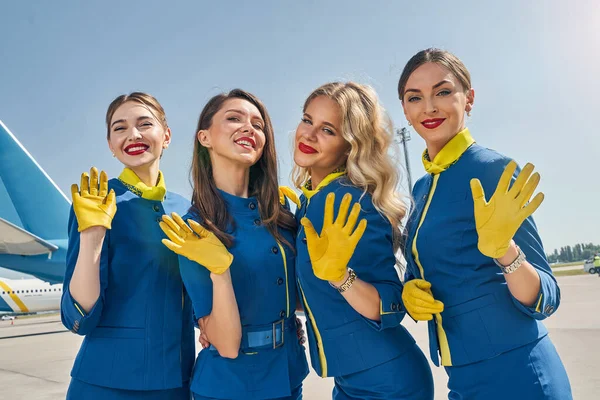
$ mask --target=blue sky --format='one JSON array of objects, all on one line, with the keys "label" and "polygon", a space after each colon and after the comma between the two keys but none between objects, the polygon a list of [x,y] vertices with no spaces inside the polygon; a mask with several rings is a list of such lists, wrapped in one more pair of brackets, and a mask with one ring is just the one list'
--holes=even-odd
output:
[{"label": "blue sky", "polygon": [[[597,129],[599,81],[596,76],[600,59],[600,5],[596,0],[464,1],[228,1],[112,1],[79,2],[39,1],[5,2],[1,5],[0,46],[3,55],[0,71],[0,117],[66,194],[81,172],[94,165],[116,176],[122,169],[106,147],[104,117],[109,102],[118,95],[140,89],[156,96],[166,109],[174,140],[162,160],[168,188],[188,196],[191,192],[188,176],[195,125],[202,107],[213,94],[239,86],[258,95],[268,107],[275,126],[281,182],[288,185],[291,166],[291,138],[300,117],[303,100],[315,87],[332,80],[354,80],[374,86],[397,127],[406,126],[396,92],[397,81],[405,62],[420,49],[435,46],[457,53],[471,71],[476,95],[475,107],[468,124],[477,142],[513,157],[520,163],[533,162],[542,175],[541,189],[547,198],[535,215],[547,252],[559,246],[583,241],[600,243],[599,179],[600,141]],[[414,180],[424,172],[419,158],[425,143],[413,132],[408,151]]]}]

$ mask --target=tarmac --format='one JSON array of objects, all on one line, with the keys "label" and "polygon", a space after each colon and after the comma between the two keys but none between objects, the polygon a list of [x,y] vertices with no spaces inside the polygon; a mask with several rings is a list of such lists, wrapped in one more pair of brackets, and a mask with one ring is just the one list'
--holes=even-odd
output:
[{"label": "tarmac", "polygon": [[[70,379],[69,373],[82,338],[64,329],[57,315],[32,318],[18,318],[13,321],[0,321],[0,399],[22,399],[53,400],[64,399]],[[600,378],[598,363],[600,356],[600,349],[593,343],[600,343],[600,315],[597,304],[600,297],[600,280],[597,275],[562,276],[557,279],[561,288],[562,300],[560,308],[552,317],[544,320],[566,368],[572,385],[574,399],[591,400],[599,398]],[[304,383],[304,400],[320,400],[331,399],[332,379],[321,379],[312,372]],[[428,354],[426,323],[416,324],[408,317],[402,322],[414,336],[421,348]],[[432,366],[435,384],[436,400],[447,399],[447,379],[444,369]]]}]

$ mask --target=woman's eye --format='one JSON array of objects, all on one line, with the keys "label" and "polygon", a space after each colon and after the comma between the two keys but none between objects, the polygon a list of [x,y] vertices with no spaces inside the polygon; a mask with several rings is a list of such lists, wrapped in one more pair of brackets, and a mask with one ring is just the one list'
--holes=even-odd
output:
[{"label": "woman's eye", "polygon": [[227,120],[230,121],[238,121],[240,120],[236,117],[228,117]]},{"label": "woman's eye", "polygon": [[258,124],[255,124],[253,125],[255,129],[261,130],[263,129],[262,125]]},{"label": "woman's eye", "polygon": [[334,132],[329,128],[325,128],[327,127],[323,128],[323,132],[324,131],[330,135],[334,135]]},{"label": "woman's eye", "polygon": [[309,119],[305,118],[303,118],[302,117],[301,122],[308,124],[312,124],[312,123]]},{"label": "woman's eye", "polygon": [[450,91],[451,90],[445,89],[438,92],[438,96],[446,96],[450,94],[452,92]]},{"label": "woman's eye", "polygon": [[417,96],[412,96],[408,98],[408,102],[415,102],[419,100],[420,98]]}]

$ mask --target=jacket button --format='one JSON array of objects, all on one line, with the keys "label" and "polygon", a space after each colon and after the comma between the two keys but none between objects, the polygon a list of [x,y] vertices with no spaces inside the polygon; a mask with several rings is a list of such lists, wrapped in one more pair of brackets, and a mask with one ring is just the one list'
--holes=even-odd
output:
[{"label": "jacket button", "polygon": [[153,209],[155,212],[159,212],[160,211],[160,207],[156,204],[153,205]]},{"label": "jacket button", "polygon": [[396,311],[397,309],[397,305],[394,303],[391,304],[391,309],[392,311]]},{"label": "jacket button", "polygon": [[261,223],[262,222],[258,219],[255,219],[254,221],[254,225],[259,226]]},{"label": "jacket button", "polygon": [[281,277],[277,279],[277,283],[278,285],[282,285],[284,281],[283,278],[282,279]]},{"label": "jacket button", "polygon": [[286,316],[284,315],[286,315],[285,310],[281,310],[279,315],[281,319],[282,318]]},{"label": "jacket button", "polygon": [[274,246],[274,247],[271,248],[272,253],[274,254],[278,254],[279,250],[278,248]]},{"label": "jacket button", "polygon": [[156,222],[160,223],[162,221],[161,217],[157,217],[156,220]]},{"label": "jacket button", "polygon": [[306,244],[307,242],[307,241],[306,237],[303,237],[302,239],[302,243]]},{"label": "jacket button", "polygon": [[256,205],[255,203],[251,203],[250,202],[249,207],[251,210],[255,210],[256,209]]}]

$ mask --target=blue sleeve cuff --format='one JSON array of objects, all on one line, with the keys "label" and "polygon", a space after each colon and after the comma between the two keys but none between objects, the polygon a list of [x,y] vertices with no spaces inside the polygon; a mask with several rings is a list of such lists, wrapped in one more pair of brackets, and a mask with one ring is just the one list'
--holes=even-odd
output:
[{"label": "blue sleeve cuff", "polygon": [[100,297],[96,302],[91,310],[87,314],[84,310],[82,306],[71,297],[70,292],[67,288],[63,288],[63,297],[61,303],[61,318],[64,326],[72,332],[76,334],[84,336],[93,330],[98,324],[102,310],[102,302]]},{"label": "blue sleeve cuff", "polygon": [[401,299],[401,293],[396,286],[383,283],[371,283],[377,290],[380,296],[380,321],[374,321],[367,318],[364,318],[370,326],[378,331],[396,327],[400,324],[405,315],[405,311]]},{"label": "blue sleeve cuff", "polygon": [[524,305],[512,296],[513,302],[518,309],[524,313],[538,320],[542,320],[553,314],[558,308],[560,301],[560,291],[556,283],[553,278],[549,276],[544,272],[537,271],[540,278],[540,290],[533,305],[529,306]]}]

